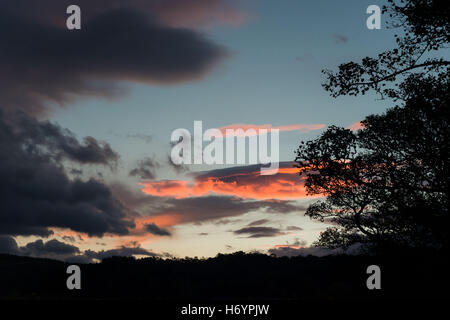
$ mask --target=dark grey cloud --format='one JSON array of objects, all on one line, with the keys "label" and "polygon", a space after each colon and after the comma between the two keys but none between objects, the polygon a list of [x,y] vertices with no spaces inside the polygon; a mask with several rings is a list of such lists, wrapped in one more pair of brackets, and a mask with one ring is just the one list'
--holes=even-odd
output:
[{"label": "dark grey cloud", "polygon": [[214,222],[216,223],[214,224],[219,225],[225,225],[238,223],[242,221],[242,219],[222,219]]},{"label": "dark grey cloud", "polygon": [[[17,111],[40,116],[49,110],[49,105],[65,105],[81,97],[117,97],[124,93],[121,82],[134,81],[155,84],[171,84],[196,79],[203,76],[228,53],[225,49],[213,43],[198,31],[178,27],[180,23],[192,26],[212,18],[212,11],[218,16],[228,11],[227,1],[170,0],[162,2],[158,0],[118,0],[113,3],[105,0],[81,0],[76,3],[82,7],[82,30],[69,31],[65,28],[66,8],[72,1],[34,1],[16,0],[12,1],[0,1],[0,149],[0,235],[36,235],[46,237],[52,234],[51,227],[66,228],[93,236],[101,236],[107,233],[125,236],[135,226],[133,220],[137,214],[122,203],[106,184],[95,179],[81,180],[82,168],[66,170],[66,162],[74,162],[79,165],[94,164],[115,167],[119,157],[109,144],[86,136],[81,142],[69,131],[49,122],[43,122],[23,115],[17,116]],[[66,172],[76,177],[71,179]],[[192,24],[186,23],[186,17]]]},{"label": "dark grey cloud", "polygon": [[74,168],[70,169],[69,173],[73,175],[79,176],[83,174],[83,170]]},{"label": "dark grey cloud", "polygon": [[75,246],[61,242],[55,239],[50,240],[45,242],[39,238],[37,241],[31,242],[20,248],[21,254],[23,255],[37,257],[62,256],[69,256],[74,255],[80,252],[79,248]]},{"label": "dark grey cloud", "polygon": [[155,223],[145,224],[145,229],[150,233],[154,235],[161,236],[170,236],[171,234],[169,231],[163,228],[158,227]]},{"label": "dark grey cloud", "polygon": [[257,226],[268,223],[270,221],[267,219],[259,219],[261,220],[257,220],[249,223],[247,226]]},{"label": "dark grey cloud", "polygon": [[[0,102],[4,110],[20,110],[34,114],[47,113],[49,104],[58,105],[66,105],[79,97],[117,97],[124,94],[124,90],[119,84],[125,81],[131,81],[155,84],[170,84],[188,81],[202,77],[218,62],[228,55],[226,50],[212,42],[199,32],[183,28],[175,28],[167,25],[149,13],[131,5],[114,6],[109,2],[99,6],[102,10],[83,10],[85,18],[81,30],[71,31],[67,30],[64,24],[57,23],[58,18],[66,19],[65,6],[55,5],[55,1],[23,2],[11,5],[9,1],[1,1],[0,6],[0,57]],[[87,8],[90,2],[97,4],[101,1],[84,1]],[[40,9],[34,10],[37,5]]]},{"label": "dark grey cloud", "polygon": [[73,243],[75,243],[77,241],[75,237],[73,236],[66,236],[68,235],[62,237],[62,238],[67,241]]},{"label": "dark grey cloud", "polygon": [[135,188],[131,188],[130,186],[118,181],[108,184],[112,192],[113,196],[117,199],[132,211],[130,214],[137,218],[142,215],[146,215],[149,212],[157,211],[164,207],[164,204],[167,199],[158,197],[150,196],[145,194],[140,190]]},{"label": "dark grey cloud", "polygon": [[233,231],[234,234],[239,235],[245,235],[249,238],[271,237],[273,237],[285,234],[283,231],[277,228],[269,227],[246,227]]},{"label": "dark grey cloud", "polygon": [[131,246],[123,246],[113,249],[97,251],[89,250],[82,252],[78,247],[53,239],[45,242],[41,239],[28,243],[21,247],[18,246],[16,241],[13,237],[7,236],[0,236],[0,254],[11,254],[25,256],[54,259],[76,263],[90,263],[110,257],[115,256],[123,256],[127,257],[137,255],[152,257],[160,256],[163,257],[170,257],[171,255],[167,253],[158,254],[141,247],[136,243]]},{"label": "dark grey cloud", "polygon": [[219,225],[233,224],[242,222],[242,219],[234,218],[244,214],[255,211],[259,211],[276,214],[286,214],[305,210],[304,206],[289,200],[254,200],[244,199],[232,196],[218,196],[214,195],[198,197],[182,198],[161,197],[149,195],[133,190],[121,183],[116,183],[111,185],[114,196],[117,198],[134,212],[138,212],[142,216],[150,216],[175,215],[179,224],[190,223],[199,224],[209,222]]},{"label": "dark grey cloud", "polygon": [[286,229],[286,230],[291,231],[302,231],[303,229],[303,228],[295,226],[288,226]]},{"label": "dark grey cloud", "polygon": [[[246,226],[240,229],[233,231],[233,233],[239,235],[244,234],[248,234],[250,238],[269,237],[283,235],[287,234],[286,231],[299,231],[304,229],[294,226],[289,226],[284,229],[279,228],[267,227],[263,227],[259,225],[263,225],[271,221],[267,219],[260,219],[262,220],[257,220],[250,223]],[[286,244],[292,246],[299,246],[300,244],[298,238],[294,244]]]},{"label": "dark grey cloud", "polygon": [[108,148],[91,148],[77,142],[69,133],[48,122],[43,122],[24,115],[19,118],[7,118],[0,112],[0,177],[0,235],[29,235],[48,236],[52,233],[50,227],[66,228],[93,236],[101,236],[106,233],[124,235],[129,233],[129,229],[135,227],[134,223],[129,217],[129,210],[113,196],[107,185],[94,179],[83,181],[77,178],[72,180],[65,174],[64,161],[69,160],[82,163],[103,164],[115,159]]},{"label": "dark grey cloud", "polygon": [[[11,126],[14,126],[14,134],[26,144],[28,149],[34,148],[36,152],[40,148],[48,155],[58,160],[67,160],[75,162],[79,164],[94,164],[107,165],[111,167],[116,167],[119,156],[106,141],[98,141],[94,138],[89,136],[84,138],[81,144],[76,137],[70,130],[62,128],[58,125],[49,121],[36,121],[36,119],[23,113],[13,113],[1,118]],[[79,173],[80,170],[74,172]]]},{"label": "dark grey cloud", "polygon": [[303,242],[299,242],[298,244],[282,246],[277,246],[274,248],[268,250],[268,253],[279,257],[284,256],[289,256],[287,257],[296,256],[316,256],[320,257],[324,256],[333,255],[345,254],[350,255],[360,255],[363,251],[361,244],[355,244],[346,249],[340,248],[330,249],[332,248],[309,246],[311,247],[298,247],[306,244]]},{"label": "dark grey cloud", "polygon": [[93,164],[113,164],[117,163],[119,156],[110,146],[107,142],[99,142],[94,138],[90,136],[83,138],[83,143],[81,144],[73,137],[67,136],[63,141],[59,141],[60,145],[57,147],[70,159],[84,164],[88,163]]},{"label": "dark grey cloud", "polygon": [[5,254],[12,254],[16,255],[20,254],[20,251],[18,246],[14,238],[9,236],[1,236],[0,234],[0,253]]},{"label": "dark grey cloud", "polygon": [[180,174],[184,174],[191,171],[187,165],[183,164],[178,165],[173,163],[170,155],[167,155],[168,162],[167,160],[168,165],[175,173]]},{"label": "dark grey cloud", "polygon": [[279,201],[249,200],[228,196],[212,196],[195,197],[178,199],[172,198],[168,198],[152,208],[147,210],[153,216],[169,214],[173,214],[178,215],[179,223],[195,223],[200,224],[204,222],[216,221],[220,223],[225,218],[234,217],[258,210],[270,213],[283,214],[297,211],[301,208],[293,201]]},{"label": "dark grey cloud", "polygon": [[15,0],[13,1],[1,1],[0,6],[1,10],[14,15],[20,15],[27,19],[32,19],[42,24],[55,26],[63,28],[67,17],[66,13],[66,9],[69,5],[76,4],[81,8],[83,20],[90,21],[99,15],[114,9],[118,10],[133,9],[150,16],[154,17],[163,23],[173,27],[185,27],[189,28],[207,26],[213,24],[236,24],[242,22],[246,16],[237,9],[236,0],[149,0],[79,0],[75,1],[69,0],[41,0],[37,1],[21,0]]},{"label": "dark grey cloud", "polygon": [[61,242],[55,239],[45,242],[43,240],[39,239],[33,242],[28,242],[25,246],[19,247],[16,241],[13,237],[7,236],[0,236],[0,253],[12,254],[17,255],[35,257],[51,258],[55,259],[64,260],[75,255],[78,255],[80,252],[79,248],[75,246]]},{"label": "dark grey cloud", "polygon": [[95,259],[100,260],[111,257],[116,256],[123,256],[127,257],[135,255],[141,255],[143,256],[156,257],[161,255],[148,250],[139,246],[131,247],[122,246],[115,249],[104,250],[98,251],[86,250],[84,253],[85,256],[91,259]]},{"label": "dark grey cloud", "polygon": [[151,158],[146,158],[143,160],[138,161],[138,166],[130,171],[128,175],[138,177],[141,179],[146,180],[152,180],[156,178],[156,170],[161,166],[158,161],[155,160]]}]

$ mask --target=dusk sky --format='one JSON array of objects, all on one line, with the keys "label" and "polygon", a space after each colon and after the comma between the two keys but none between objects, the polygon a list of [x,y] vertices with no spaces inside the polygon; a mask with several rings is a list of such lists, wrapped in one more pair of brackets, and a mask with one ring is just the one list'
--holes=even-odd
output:
[{"label": "dusk sky", "polygon": [[[333,98],[322,88],[322,69],[336,69],[341,62],[355,61],[393,47],[395,29],[368,30],[366,8],[373,4],[383,5],[384,1],[348,0],[344,1],[194,0],[145,1],[125,0],[36,1],[31,5],[22,0],[8,2],[0,0],[0,54],[0,105],[4,118],[19,111],[30,117],[23,135],[11,133],[20,142],[1,142],[2,153],[22,145],[24,135],[58,155],[51,170],[58,171],[58,178],[39,167],[29,170],[41,173],[42,179],[35,185],[32,194],[10,185],[11,197],[17,197],[17,204],[3,204],[0,222],[10,227],[0,228],[0,235],[15,239],[17,250],[31,255],[61,258],[71,254],[96,259],[118,250],[141,256],[209,256],[241,250],[248,251],[276,252],[278,246],[306,247],[312,244],[326,225],[304,216],[305,208],[316,199],[307,197],[300,177],[292,165],[299,141],[315,138],[330,124],[350,128],[367,115],[384,111],[392,102],[378,100],[375,95]],[[176,167],[170,163],[171,134],[174,129],[184,128],[192,132],[195,120],[203,121],[204,130],[245,124],[256,127],[264,125],[280,128],[280,169],[277,175],[260,176],[258,165],[190,165]],[[59,179],[65,180],[68,189],[81,188],[83,194],[94,194],[99,188],[108,200],[76,200],[73,196],[63,204],[57,193],[66,187],[51,187]],[[82,14],[82,30],[67,30],[65,9],[70,4],[79,4]],[[31,158],[17,156],[22,169],[37,163]],[[13,172],[19,164],[8,158],[5,173]],[[60,254],[45,244],[50,243],[68,250]],[[50,214],[46,206],[64,211],[64,218],[57,212]],[[37,124],[35,118],[53,123],[54,127]],[[2,129],[15,127],[2,119]],[[43,247],[41,252],[34,250],[39,244]],[[79,143],[71,140],[67,136],[78,138]]]}]

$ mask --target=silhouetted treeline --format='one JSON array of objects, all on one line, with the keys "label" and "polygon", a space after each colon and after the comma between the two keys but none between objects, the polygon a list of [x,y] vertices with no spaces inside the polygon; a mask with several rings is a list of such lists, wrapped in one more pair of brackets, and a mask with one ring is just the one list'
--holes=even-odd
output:
[{"label": "silhouetted treeline", "polygon": [[[379,256],[351,256],[343,255],[320,257],[285,257],[279,258],[261,254],[247,254],[240,252],[203,259],[168,259],[150,258],[140,259],[117,257],[104,259],[102,263],[81,265],[82,290],[67,290],[66,285],[68,263],[51,260],[7,255],[0,255],[0,299],[140,299],[163,300],[198,299],[206,300],[237,299],[251,300],[312,299],[362,299],[447,298],[449,264],[447,256],[434,252],[423,252],[411,251]],[[366,268],[373,264],[381,267],[381,290],[368,290],[366,284],[367,277]]]}]

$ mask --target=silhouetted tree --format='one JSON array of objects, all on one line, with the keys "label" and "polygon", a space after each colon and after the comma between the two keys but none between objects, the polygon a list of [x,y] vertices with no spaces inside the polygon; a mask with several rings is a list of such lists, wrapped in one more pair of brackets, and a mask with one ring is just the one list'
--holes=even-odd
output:
[{"label": "silhouetted tree", "polygon": [[296,161],[301,173],[307,175],[306,188],[310,194],[320,194],[326,197],[310,206],[305,214],[312,218],[330,222],[335,225],[322,233],[316,244],[333,247],[348,246],[354,243],[368,243],[381,247],[396,245],[420,247],[432,246],[440,248],[448,244],[449,177],[449,100],[450,96],[449,61],[436,57],[436,53],[447,48],[449,41],[449,10],[444,1],[411,0],[400,6],[389,0],[390,6],[383,9],[385,13],[389,12],[396,26],[405,27],[405,37],[396,36],[398,48],[381,53],[377,59],[364,58],[360,64],[352,62],[341,65],[337,74],[326,70],[327,80],[323,87],[334,96],[363,94],[372,89],[383,96],[392,98],[402,104],[387,110],[384,114],[368,116],[362,123],[362,129],[355,132],[342,128],[331,126],[316,140],[301,143],[297,151]]},{"label": "silhouetted tree", "polygon": [[[388,23],[391,27],[403,28],[404,34],[395,36],[397,48],[379,53],[377,58],[365,57],[360,63],[350,62],[340,65],[337,72],[326,70],[322,71],[327,77],[327,82],[322,85],[334,98],[343,95],[354,95],[363,94],[372,89],[384,98],[404,99],[403,90],[398,90],[398,80],[409,79],[413,80],[431,73],[448,73],[450,65],[450,61],[438,56],[443,50],[447,49],[450,41],[450,7],[446,0],[388,0],[389,5],[383,7],[383,13],[388,14],[391,19]],[[396,5],[398,1],[401,5]]]}]

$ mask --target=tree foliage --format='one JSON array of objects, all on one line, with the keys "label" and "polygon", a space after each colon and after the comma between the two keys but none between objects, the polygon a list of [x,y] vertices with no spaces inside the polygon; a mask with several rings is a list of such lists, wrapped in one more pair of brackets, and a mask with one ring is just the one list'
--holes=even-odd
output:
[{"label": "tree foliage", "polygon": [[388,6],[383,7],[383,13],[389,14],[390,19],[389,26],[403,29],[402,35],[395,35],[397,47],[380,53],[376,58],[370,57],[364,57],[359,64],[353,61],[339,65],[337,73],[330,70],[322,70],[328,80],[322,85],[334,98],[343,95],[351,95],[356,96],[373,90],[383,98],[404,99],[403,91],[398,89],[398,83],[406,79],[415,79],[419,76],[424,76],[431,73],[448,73],[450,66],[450,62],[439,55],[448,48],[450,40],[450,7],[446,0],[401,0],[399,5],[395,0],[388,0]]},{"label": "tree foliage", "polygon": [[296,162],[301,174],[306,175],[306,188],[309,193],[327,197],[311,205],[305,213],[312,218],[329,222],[335,225],[322,233],[317,244],[333,247],[348,246],[354,243],[367,243],[381,247],[396,245],[420,247],[442,247],[448,245],[449,187],[450,183],[449,128],[450,111],[449,107],[450,93],[449,62],[443,58],[424,57],[431,51],[445,50],[449,42],[449,11],[442,0],[411,0],[400,6],[389,0],[390,7],[384,7],[384,12],[389,13],[396,25],[406,29],[403,37],[396,36],[398,48],[381,53],[377,58],[366,58],[359,64],[352,62],[341,65],[337,73],[326,71],[328,82],[323,86],[334,96],[363,94],[372,88],[381,95],[403,102],[380,115],[371,115],[362,121],[362,128],[356,132],[347,129],[331,126],[316,140],[301,143],[297,151]]}]

